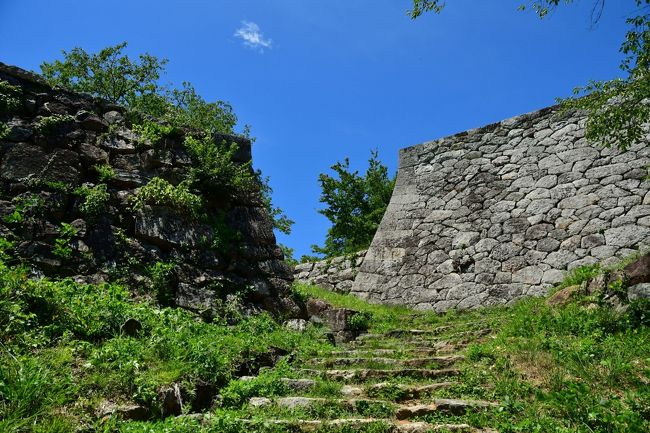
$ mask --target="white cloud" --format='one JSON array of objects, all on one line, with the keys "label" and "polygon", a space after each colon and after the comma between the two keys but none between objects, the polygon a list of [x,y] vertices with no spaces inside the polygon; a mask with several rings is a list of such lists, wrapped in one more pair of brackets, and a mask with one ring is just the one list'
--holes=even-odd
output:
[{"label": "white cloud", "polygon": [[259,26],[255,22],[242,21],[242,26],[236,30],[234,36],[243,40],[244,45],[256,49],[260,49],[262,52],[265,48],[272,49],[272,40],[264,37]]}]

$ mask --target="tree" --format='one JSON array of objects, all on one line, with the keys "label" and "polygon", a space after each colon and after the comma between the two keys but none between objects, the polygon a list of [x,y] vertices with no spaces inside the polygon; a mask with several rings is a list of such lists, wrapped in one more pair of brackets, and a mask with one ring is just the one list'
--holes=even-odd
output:
[{"label": "tree", "polygon": [[183,82],[181,89],[172,89],[167,92],[167,99],[171,102],[171,106],[165,116],[174,123],[181,124],[191,128],[203,130],[210,134],[222,132],[232,132],[237,122],[237,118],[231,105],[223,101],[207,102],[198,94],[192,84],[188,82]]},{"label": "tree", "polygon": [[[637,9],[634,15],[628,17],[625,22],[630,26],[620,50],[624,57],[620,65],[621,70],[626,74],[626,78],[607,81],[591,81],[586,85],[575,89],[572,97],[559,99],[564,109],[578,109],[587,111],[586,136],[590,141],[607,146],[615,146],[624,149],[639,141],[645,133],[650,114],[650,0],[631,0]],[[427,12],[431,11],[440,13],[446,4],[444,0],[413,0],[413,8],[408,14],[414,19]],[[575,0],[536,0],[528,4],[542,19],[562,3],[570,4]],[[591,17],[593,22],[598,22],[605,8],[606,0],[594,0]],[[522,4],[519,9],[524,10],[529,6]]]},{"label": "tree", "polygon": [[56,60],[51,63],[43,62],[41,66],[42,74],[51,84],[80,92],[84,92],[104,98],[113,103],[118,103],[130,106],[136,104],[138,99],[158,94],[160,90],[158,82],[168,59],[159,59],[146,53],[139,56],[139,61],[135,61],[122,53],[128,42],[124,42],[114,46],[105,48],[94,54],[90,54],[78,47],[74,48],[69,52],[63,51],[64,61]]},{"label": "tree", "polygon": [[169,61],[145,53],[138,56],[138,60],[133,60],[123,52],[127,45],[127,41],[117,45],[105,48],[96,53],[87,53],[84,49],[77,47],[69,51],[63,51],[64,58],[50,63],[43,61],[41,68],[43,76],[53,85],[103,98],[111,102],[124,105],[132,109],[164,120],[175,126],[182,126],[204,131],[210,135],[216,133],[233,133],[237,118],[230,104],[223,101],[206,102],[196,91],[192,84],[185,81],[180,89],[158,83]]},{"label": "tree", "polygon": [[338,162],[331,167],[336,175],[320,174],[319,179],[322,191],[320,201],[326,204],[326,208],[319,210],[332,224],[328,231],[324,247],[312,246],[312,250],[316,253],[331,257],[352,253],[367,248],[371,242],[390,200],[394,186],[395,180],[388,176],[388,169],[378,160],[378,151],[372,151],[368,168],[363,176],[359,175],[358,171],[351,172],[348,157],[342,162]]}]

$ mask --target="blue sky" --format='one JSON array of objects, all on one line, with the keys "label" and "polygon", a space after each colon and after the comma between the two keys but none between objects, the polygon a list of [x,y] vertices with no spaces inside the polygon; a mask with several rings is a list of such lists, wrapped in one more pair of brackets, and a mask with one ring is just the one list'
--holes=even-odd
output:
[{"label": "blue sky", "polygon": [[398,149],[482,125],[553,104],[556,97],[569,95],[572,89],[590,79],[610,79],[619,75],[619,46],[625,34],[624,19],[634,6],[631,0],[608,2],[603,18],[594,28],[588,20],[592,0],[580,0],[541,21],[530,12],[517,12],[517,6],[527,0],[449,0],[444,13],[412,21],[405,15],[411,0],[155,0],[75,0],[0,0],[0,61],[36,71],[41,61],[59,58],[61,50],[79,46],[91,52],[127,40],[129,54],[148,53],[170,59],[165,80],[176,84],[189,80],[206,99],[230,101],[243,124],[250,124],[257,139],[254,148],[254,165],[270,176],[276,202],[296,223],[291,237],[279,236],[280,242],[296,249],[296,256],[309,253],[311,244],[322,244],[329,222],[318,214],[320,189],[316,178],[337,161],[349,156],[353,167],[364,169],[370,150],[376,148],[392,172],[396,171]]}]

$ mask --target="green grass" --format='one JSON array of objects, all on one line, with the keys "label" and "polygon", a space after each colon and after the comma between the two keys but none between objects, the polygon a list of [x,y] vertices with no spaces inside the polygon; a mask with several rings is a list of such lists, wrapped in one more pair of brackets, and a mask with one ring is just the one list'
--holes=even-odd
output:
[{"label": "green grass", "polygon": [[[290,426],[271,425],[264,419],[330,419],[342,417],[392,417],[396,402],[405,396],[398,384],[420,385],[437,381],[406,377],[391,379],[390,386],[367,396],[387,400],[382,404],[358,403],[353,406],[340,404],[341,383],[320,378],[313,389],[299,394],[328,399],[326,403],[292,411],[276,407],[252,408],[247,403],[252,396],[275,398],[294,394],[280,378],[300,378],[306,360],[338,350],[323,340],[324,330],[312,325],[302,334],[287,331],[266,314],[247,318],[230,327],[224,320],[207,323],[189,311],[162,307],[154,301],[135,300],[126,288],[115,284],[85,285],[66,280],[30,279],[25,268],[10,265],[12,244],[5,242],[0,255],[0,422],[0,433],[67,432],[111,433],[242,432],[278,433],[296,431]],[[476,427],[490,427],[502,432],[633,433],[650,431],[650,309],[647,302],[632,303],[625,311],[614,311],[599,296],[577,297],[564,307],[547,306],[544,299],[525,299],[510,307],[497,307],[468,312],[451,312],[444,315],[366,303],[351,296],[332,293],[316,287],[299,285],[295,288],[301,297],[318,297],[336,306],[362,311],[372,333],[414,328],[437,329],[435,335],[424,337],[415,345],[430,345],[439,340],[459,341],[469,339],[457,333],[491,327],[492,335],[469,338],[470,344],[461,343],[456,350],[466,357],[457,364],[462,375],[444,380],[453,382],[449,388],[440,388],[421,398],[423,402],[439,397],[481,399],[500,403],[498,408],[455,416],[439,414],[422,418],[433,423],[466,423]],[[214,384],[221,398],[201,422],[187,417],[160,419],[159,388],[177,383],[186,391],[186,407],[191,407],[193,387],[199,380]],[[152,419],[146,422],[123,421],[116,418],[98,419],[94,412],[105,399],[117,403],[137,403],[150,408]],[[238,380],[240,374],[255,374],[262,356],[275,347],[287,350],[293,355],[270,369],[263,369],[254,380]],[[390,430],[380,422],[362,428],[322,427],[320,433],[349,432],[382,433]],[[364,349],[380,346],[405,348],[406,338],[398,337],[364,341]],[[123,335],[120,328],[127,318],[136,318],[143,326],[138,336]],[[564,285],[594,276],[594,269],[583,269],[572,274]],[[391,369],[396,367],[366,362],[366,366]],[[392,357],[405,358],[406,354],[400,351]],[[379,379],[359,385],[367,388]]]},{"label": "green grass", "polygon": [[378,304],[371,304],[351,295],[345,295],[329,291],[320,287],[306,284],[296,283],[294,287],[296,292],[305,299],[311,297],[321,299],[338,308],[347,308],[368,314],[371,318],[368,322],[368,328],[369,332],[381,332],[392,329],[399,329],[402,322],[403,324],[403,316],[413,312],[407,308],[396,306],[389,306]]},{"label": "green grass", "polygon": [[[180,309],[162,308],[154,304],[133,300],[125,288],[118,285],[81,285],[68,280],[29,279],[26,269],[6,265],[0,261],[0,414],[0,431],[8,433],[31,432],[38,428],[54,432],[57,425],[82,425],[89,418],[102,400],[139,403],[148,407],[154,415],[159,413],[158,389],[179,382],[189,393],[186,403],[191,403],[191,392],[199,379],[223,388],[244,368],[254,373],[264,355],[275,346],[297,354],[314,353],[329,346],[322,338],[322,330],[312,327],[304,334],[287,331],[265,314],[242,320],[233,327],[221,322],[206,323],[192,313]],[[130,317],[142,322],[142,332],[132,337],[122,335],[120,327]]]}]

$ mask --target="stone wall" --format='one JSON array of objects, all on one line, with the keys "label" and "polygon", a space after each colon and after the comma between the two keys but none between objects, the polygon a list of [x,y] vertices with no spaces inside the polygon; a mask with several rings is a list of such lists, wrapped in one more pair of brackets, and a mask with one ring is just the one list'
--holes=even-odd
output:
[{"label": "stone wall", "polygon": [[390,204],[362,265],[351,293],[374,302],[409,305],[416,308],[443,311],[453,308],[463,309],[486,305],[509,303],[525,295],[542,295],[570,269],[592,263],[611,263],[650,242],[650,182],[644,180],[650,163],[650,149],[646,142],[622,153],[614,149],[595,147],[584,138],[584,117],[579,114],[560,114],[556,106],[446,138],[401,150],[397,183]]},{"label": "stone wall", "polygon": [[365,250],[349,256],[338,257],[322,261],[299,264],[294,269],[294,277],[296,281],[307,284],[314,284],[332,291],[345,294],[349,293],[353,285],[353,282],[363,261],[366,252]]},{"label": "stone wall", "polygon": [[[248,305],[290,315],[300,314],[300,309],[290,296],[291,270],[284,262],[273,233],[273,225],[257,192],[236,199],[213,191],[201,191],[204,202],[201,217],[195,217],[179,208],[149,204],[138,210],[133,205],[133,195],[156,176],[176,185],[185,178],[194,161],[184,148],[184,135],[191,131],[178,131],[153,144],[134,133],[124,108],[83,95],[52,89],[39,77],[20,69],[0,64],[0,78],[20,88],[20,107],[0,113],[5,137],[0,140],[0,236],[14,243],[16,254],[41,274],[74,278],[86,281],[120,281],[134,289],[166,291],[163,295],[170,303],[208,314],[214,313],[228,294],[246,292]],[[84,207],[87,199],[77,191],[80,186],[106,188],[108,199],[99,213],[92,215]],[[238,143],[239,151],[235,158],[238,163],[248,163],[251,158],[251,145],[249,139],[233,136],[214,136],[215,142]],[[172,264],[173,270],[167,270],[155,282],[150,266],[160,262]],[[102,181],[97,166],[112,168],[113,175]],[[62,233],[63,223],[72,225],[72,234]],[[42,126],[55,116],[60,120],[46,128]],[[232,240],[224,241],[224,233],[232,234]],[[63,249],[57,251],[57,241]]]}]

